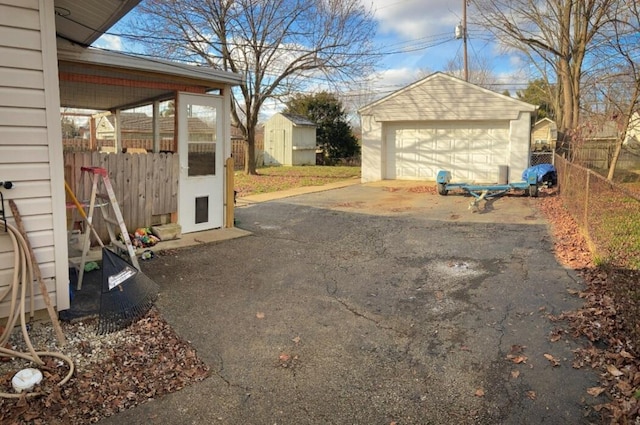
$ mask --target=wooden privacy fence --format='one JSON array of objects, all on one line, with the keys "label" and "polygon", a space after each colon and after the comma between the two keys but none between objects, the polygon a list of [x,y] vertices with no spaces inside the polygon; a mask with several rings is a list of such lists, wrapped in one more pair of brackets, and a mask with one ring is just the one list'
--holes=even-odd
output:
[{"label": "wooden privacy fence", "polygon": [[[231,143],[232,155],[234,159],[234,168],[241,171],[244,167],[246,145],[243,140],[234,139]],[[76,138],[74,139],[63,139],[63,144],[65,152],[89,152],[92,148],[88,139]],[[124,150],[132,148],[139,149],[144,149],[149,152],[153,151],[153,139],[128,139],[122,141],[122,146]],[[175,145],[173,139],[162,139],[160,145],[160,152],[175,152]],[[93,149],[98,150],[115,146],[115,141],[107,139],[97,139],[96,145]],[[256,139],[256,166],[262,165],[261,161],[263,146],[263,141],[261,137]]]},{"label": "wooden privacy fence", "polygon": [[[68,139],[63,139],[63,144],[65,152],[67,151],[82,152],[95,150],[99,150],[103,148],[108,148],[115,147],[115,140],[111,139],[98,139],[94,141],[95,146],[91,146],[91,142],[89,139],[77,138]],[[153,139],[127,139],[122,141],[122,148],[126,150],[130,148],[143,149],[147,150],[149,153],[153,151]],[[174,140],[172,139],[162,139],[160,142],[160,152],[175,152]]]},{"label": "wooden privacy fence", "polygon": [[[179,168],[178,155],[169,153],[129,154],[108,154],[96,152],[64,152],[65,179],[82,204],[90,198],[91,182],[87,175],[81,184],[81,167],[101,167],[106,169],[113,188],[129,233],[133,233],[136,228],[171,222],[171,215],[177,214]],[[110,239],[100,213],[96,212],[93,219],[98,233],[105,243]],[[68,230],[73,230],[72,208],[68,208],[67,220]]]}]

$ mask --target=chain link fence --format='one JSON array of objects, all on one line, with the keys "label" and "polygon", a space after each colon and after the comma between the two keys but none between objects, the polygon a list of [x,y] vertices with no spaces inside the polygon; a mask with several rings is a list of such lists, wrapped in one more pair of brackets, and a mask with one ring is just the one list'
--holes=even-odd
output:
[{"label": "chain link fence", "polygon": [[554,164],[554,153],[550,151],[542,151],[538,152],[531,152],[531,166],[543,164]]},{"label": "chain link fence", "polygon": [[640,270],[640,195],[631,192],[584,167],[569,162],[560,156],[556,156],[554,162],[557,170],[559,190],[565,206],[575,219],[585,235],[597,262],[625,269]]}]

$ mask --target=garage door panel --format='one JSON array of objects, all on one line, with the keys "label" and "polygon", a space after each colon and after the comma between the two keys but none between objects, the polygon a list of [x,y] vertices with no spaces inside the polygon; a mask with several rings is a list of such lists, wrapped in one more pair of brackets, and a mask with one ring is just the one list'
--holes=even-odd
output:
[{"label": "garage door panel", "polygon": [[440,170],[450,170],[454,179],[479,182],[494,182],[498,179],[499,165],[507,164],[509,149],[509,126],[507,122],[469,123],[444,123],[422,124],[424,125],[412,124],[392,126],[394,130],[387,133],[396,138],[390,143],[394,147],[387,152],[392,157],[393,169],[388,169],[387,178],[422,179],[434,180]]}]

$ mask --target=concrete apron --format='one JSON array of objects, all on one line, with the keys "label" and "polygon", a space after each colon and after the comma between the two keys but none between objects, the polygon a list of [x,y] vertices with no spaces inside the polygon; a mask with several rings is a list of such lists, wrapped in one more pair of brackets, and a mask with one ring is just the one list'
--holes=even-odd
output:
[{"label": "concrete apron", "polygon": [[[580,305],[566,290],[582,288],[572,272],[557,265],[546,223],[535,208],[536,199],[509,195],[494,200],[482,212],[472,213],[467,208],[471,198],[452,194],[446,197],[424,193],[427,183],[379,182],[249,204],[236,210],[238,226],[252,236],[185,248],[143,264],[143,270],[162,287],[158,307],[177,332],[192,343],[213,372],[207,380],[104,420],[100,423],[160,424],[209,423],[242,424],[492,424],[585,423],[586,406],[602,402],[585,394],[598,381],[592,372],[572,369],[573,350],[580,342],[565,338],[553,344],[548,337],[562,325],[547,318]],[[551,354],[559,366],[554,366],[544,355]]]}]

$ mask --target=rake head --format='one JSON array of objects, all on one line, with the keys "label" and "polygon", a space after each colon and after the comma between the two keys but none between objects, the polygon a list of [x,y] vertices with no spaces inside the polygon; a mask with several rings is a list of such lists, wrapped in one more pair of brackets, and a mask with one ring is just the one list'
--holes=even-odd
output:
[{"label": "rake head", "polygon": [[157,300],[159,289],[158,285],[146,275],[134,267],[128,262],[107,248],[103,248],[102,255],[103,264],[102,271],[102,291],[100,301],[98,332],[102,334],[118,331],[127,327],[144,316]]}]

